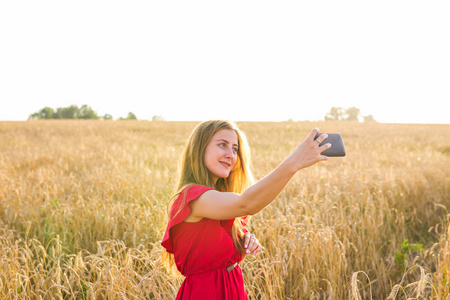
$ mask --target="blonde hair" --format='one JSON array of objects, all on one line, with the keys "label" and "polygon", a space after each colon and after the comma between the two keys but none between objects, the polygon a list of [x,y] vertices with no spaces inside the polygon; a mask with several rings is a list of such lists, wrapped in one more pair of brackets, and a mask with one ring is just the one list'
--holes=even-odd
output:
[{"label": "blonde hair", "polygon": [[[241,193],[253,183],[253,176],[250,169],[250,149],[246,137],[233,122],[221,120],[204,121],[195,127],[186,143],[181,162],[181,172],[176,192],[169,202],[168,207],[168,215],[174,202],[184,189],[197,184],[212,188],[222,192],[228,192]],[[205,150],[213,135],[219,131],[225,129],[232,130],[236,132],[238,140],[238,150],[236,163],[227,178],[219,178],[215,183],[206,166],[204,160]],[[232,236],[235,247],[243,254],[244,250],[242,243],[243,229],[242,218],[236,218],[232,227]],[[169,270],[174,270],[175,263],[173,254],[163,251],[162,256],[163,262]],[[186,203],[186,197],[187,193],[184,193],[185,199],[178,212],[180,212]]]}]

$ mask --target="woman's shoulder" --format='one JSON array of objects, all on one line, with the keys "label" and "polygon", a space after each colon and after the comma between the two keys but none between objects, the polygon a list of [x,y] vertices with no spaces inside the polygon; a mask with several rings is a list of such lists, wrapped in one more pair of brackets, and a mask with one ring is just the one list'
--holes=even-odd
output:
[{"label": "woman's shoulder", "polygon": [[170,218],[172,218],[176,215],[182,210],[188,210],[190,213],[190,208],[187,204],[194,200],[198,198],[205,192],[209,190],[213,190],[214,189],[203,185],[195,184],[189,184],[182,188],[179,192],[171,207],[170,212]]},{"label": "woman's shoulder", "polygon": [[178,197],[179,198],[186,198],[187,203],[188,202],[196,199],[199,197],[205,192],[209,190],[214,190],[213,188],[202,185],[196,184],[189,184],[182,188]]}]

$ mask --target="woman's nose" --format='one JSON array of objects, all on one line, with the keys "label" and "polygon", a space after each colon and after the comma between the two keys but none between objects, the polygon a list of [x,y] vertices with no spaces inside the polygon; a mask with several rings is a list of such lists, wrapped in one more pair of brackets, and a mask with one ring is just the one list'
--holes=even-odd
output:
[{"label": "woman's nose", "polygon": [[226,152],[226,156],[229,157],[233,157],[234,154],[233,149],[229,148],[227,148]]}]

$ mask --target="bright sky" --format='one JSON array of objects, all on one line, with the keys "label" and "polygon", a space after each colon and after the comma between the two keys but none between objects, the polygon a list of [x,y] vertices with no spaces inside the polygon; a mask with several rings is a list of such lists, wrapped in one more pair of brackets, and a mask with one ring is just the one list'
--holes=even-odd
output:
[{"label": "bright sky", "polygon": [[108,113],[115,118],[126,117],[131,110],[140,119],[150,119],[155,115],[161,115],[167,120],[189,120],[226,119],[241,121],[321,120],[332,106],[360,108],[362,115],[372,114],[379,122],[412,123],[450,123],[450,1],[379,0],[375,1],[194,1],[83,1],[0,1],[0,120],[26,120],[29,115],[46,106],[53,108],[87,104],[101,115]]}]

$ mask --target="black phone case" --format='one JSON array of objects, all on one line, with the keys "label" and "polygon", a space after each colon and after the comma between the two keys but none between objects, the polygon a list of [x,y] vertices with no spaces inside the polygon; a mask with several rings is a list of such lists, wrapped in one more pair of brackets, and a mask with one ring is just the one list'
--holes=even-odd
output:
[{"label": "black phone case", "polygon": [[[331,148],[327,149],[320,154],[330,157],[342,157],[346,155],[344,144],[341,135],[336,133],[328,133],[327,132],[328,136],[325,140],[321,142],[319,146],[323,146],[322,145],[327,143],[331,143]],[[315,140],[323,133],[319,133],[315,136],[314,140]]]}]

